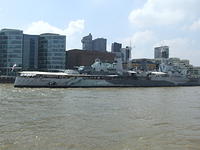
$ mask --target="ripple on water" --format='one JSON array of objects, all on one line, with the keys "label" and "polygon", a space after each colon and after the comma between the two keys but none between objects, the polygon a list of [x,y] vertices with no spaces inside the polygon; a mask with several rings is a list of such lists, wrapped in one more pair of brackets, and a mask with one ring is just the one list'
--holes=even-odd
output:
[{"label": "ripple on water", "polygon": [[151,150],[162,149],[179,150],[198,149],[200,146],[200,121],[199,110],[200,102],[199,87],[169,88],[131,88],[87,89],[48,89],[14,88],[10,85],[2,85],[0,88],[0,150],[22,150],[33,149],[64,150],[68,149],[85,150],[118,150],[147,149]]}]

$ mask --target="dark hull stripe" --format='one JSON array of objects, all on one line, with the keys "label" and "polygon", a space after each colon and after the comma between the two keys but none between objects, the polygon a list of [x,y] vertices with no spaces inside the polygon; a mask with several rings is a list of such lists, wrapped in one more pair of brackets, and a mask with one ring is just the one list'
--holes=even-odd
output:
[{"label": "dark hull stripe", "polygon": [[193,85],[158,85],[154,86],[156,85],[140,86],[139,85],[137,86],[132,85],[128,86],[39,86],[25,85],[26,86],[20,85],[16,85],[13,87],[22,88],[131,88],[129,87],[138,88],[143,88],[147,87],[145,88],[151,87],[149,88],[156,87],[189,87],[200,86],[200,84],[196,85],[192,84]]}]

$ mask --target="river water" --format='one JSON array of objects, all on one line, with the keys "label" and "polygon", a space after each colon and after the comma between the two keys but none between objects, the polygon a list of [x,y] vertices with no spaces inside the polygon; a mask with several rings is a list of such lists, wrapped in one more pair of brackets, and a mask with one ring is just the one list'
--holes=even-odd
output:
[{"label": "river water", "polygon": [[10,84],[0,84],[0,150],[200,150],[200,87],[180,87],[158,88],[96,88],[58,89],[47,89],[15,88]]}]

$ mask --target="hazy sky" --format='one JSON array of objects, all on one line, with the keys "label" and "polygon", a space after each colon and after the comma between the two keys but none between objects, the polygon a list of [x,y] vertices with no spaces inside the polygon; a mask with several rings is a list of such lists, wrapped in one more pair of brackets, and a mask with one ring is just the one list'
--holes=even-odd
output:
[{"label": "hazy sky", "polygon": [[81,44],[80,39],[91,32],[94,38],[101,37],[107,38],[108,42],[108,51],[110,51],[110,46],[112,42],[121,42],[125,46],[130,44],[134,47],[132,53],[132,58],[153,58],[155,46],[166,45],[170,46],[170,57],[179,57],[183,59],[189,59],[193,65],[200,65],[200,0],[0,0],[0,28],[12,28],[24,30],[24,33],[34,34],[38,34],[47,32],[51,32],[63,34],[67,36],[67,49],[76,48],[81,48]]}]

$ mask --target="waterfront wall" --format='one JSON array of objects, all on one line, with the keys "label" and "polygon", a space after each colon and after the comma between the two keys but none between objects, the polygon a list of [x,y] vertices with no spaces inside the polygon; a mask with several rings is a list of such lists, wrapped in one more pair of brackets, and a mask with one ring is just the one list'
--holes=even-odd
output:
[{"label": "waterfront wall", "polygon": [[14,76],[0,76],[0,83],[14,83],[16,77]]}]

